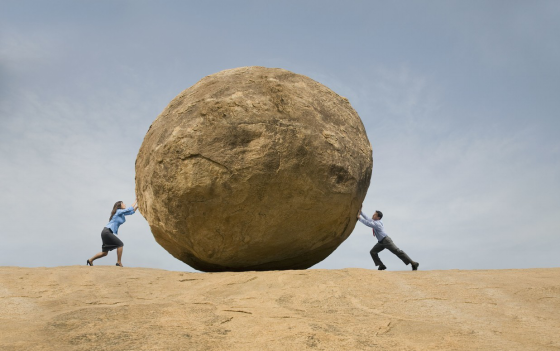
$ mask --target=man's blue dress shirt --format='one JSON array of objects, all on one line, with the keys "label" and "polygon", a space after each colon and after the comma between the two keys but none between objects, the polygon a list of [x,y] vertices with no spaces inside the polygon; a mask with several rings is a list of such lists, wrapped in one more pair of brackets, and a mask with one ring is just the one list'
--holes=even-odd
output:
[{"label": "man's blue dress shirt", "polygon": [[375,220],[371,219],[365,215],[361,210],[360,212],[360,217],[358,218],[360,222],[361,222],[367,226],[373,228],[373,232],[379,242],[381,242],[387,235],[384,230],[383,224],[381,220]]}]

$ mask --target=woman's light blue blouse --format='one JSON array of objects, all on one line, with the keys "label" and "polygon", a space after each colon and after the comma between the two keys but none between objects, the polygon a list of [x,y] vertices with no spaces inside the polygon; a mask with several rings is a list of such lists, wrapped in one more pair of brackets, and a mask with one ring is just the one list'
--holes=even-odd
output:
[{"label": "woman's light blue blouse", "polygon": [[118,209],[110,221],[110,222],[104,227],[109,228],[114,232],[112,233],[117,234],[119,226],[125,222],[126,221],[125,216],[134,214],[135,212],[134,208],[132,206],[125,209]]}]

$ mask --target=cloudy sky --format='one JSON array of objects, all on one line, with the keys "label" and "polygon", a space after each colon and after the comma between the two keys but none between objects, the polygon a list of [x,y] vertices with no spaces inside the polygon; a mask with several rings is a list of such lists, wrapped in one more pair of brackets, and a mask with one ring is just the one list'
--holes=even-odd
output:
[{"label": "cloudy sky", "polygon": [[[383,210],[385,227],[395,243],[421,264],[420,269],[483,269],[560,267],[560,1],[286,1],[0,1],[0,248],[0,265],[34,267],[84,264],[101,246],[100,233],[116,200],[134,201],[134,161],[145,134],[154,119],[176,95],[205,76],[225,69],[252,65],[279,67],[309,76],[348,98],[363,120],[373,149],[374,164],[371,185],[363,207],[366,211]],[[157,245],[144,218],[136,213],[118,232],[125,244],[123,265],[193,271]],[[370,229],[358,223],[352,235],[329,257],[314,268],[374,267],[368,252],[375,243]],[[390,270],[409,270],[395,256],[386,251],[380,254]],[[115,252],[95,263],[115,265]]]}]

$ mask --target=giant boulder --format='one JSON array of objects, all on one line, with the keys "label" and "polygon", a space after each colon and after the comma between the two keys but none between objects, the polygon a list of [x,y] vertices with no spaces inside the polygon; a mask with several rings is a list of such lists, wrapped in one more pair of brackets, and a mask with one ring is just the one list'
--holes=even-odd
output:
[{"label": "giant boulder", "polygon": [[370,181],[372,166],[371,146],[360,118],[347,100],[316,81],[286,70],[260,67],[243,67],[223,71],[206,77],[174,98],[152,124],[145,137],[136,159],[136,192],[141,212],[147,220],[157,242],[175,257],[196,269],[204,271],[227,271],[301,269],[310,267],[326,258],[350,235],[356,223],[356,215],[366,194]]}]

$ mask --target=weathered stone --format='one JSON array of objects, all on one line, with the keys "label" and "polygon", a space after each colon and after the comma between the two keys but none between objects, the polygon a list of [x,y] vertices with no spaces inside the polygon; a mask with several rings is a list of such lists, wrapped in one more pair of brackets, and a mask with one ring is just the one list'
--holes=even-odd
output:
[{"label": "weathered stone", "polygon": [[223,71],[206,77],[174,98],[152,124],[145,137],[136,161],[136,190],[140,210],[148,222],[156,241],[175,257],[198,270],[207,271],[225,271],[299,269],[307,268],[323,260],[349,236],[355,226],[357,213],[368,189],[372,167],[371,147],[361,120],[348,101],[310,78],[281,69],[258,67],[244,67]]}]

